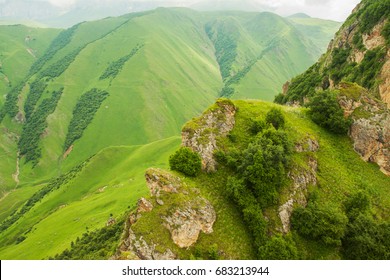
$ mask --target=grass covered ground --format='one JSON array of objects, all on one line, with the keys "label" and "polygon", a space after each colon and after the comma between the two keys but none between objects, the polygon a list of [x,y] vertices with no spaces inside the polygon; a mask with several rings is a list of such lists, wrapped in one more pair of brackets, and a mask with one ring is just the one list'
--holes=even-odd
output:
[{"label": "grass covered ground", "polygon": [[[380,172],[377,165],[364,162],[353,149],[351,140],[346,136],[336,136],[314,124],[306,114],[306,109],[286,107],[260,101],[248,100],[234,102],[238,109],[236,116],[236,124],[229,137],[219,139],[220,146],[225,152],[234,149],[242,150],[255,138],[251,131],[253,120],[264,119],[268,111],[272,108],[280,108],[286,120],[285,128],[292,145],[310,137],[317,140],[320,146],[318,152],[293,153],[289,172],[297,172],[295,168],[307,168],[307,162],[309,157],[317,159],[318,169],[316,173],[317,184],[309,188],[307,198],[311,204],[314,200],[318,208],[342,215],[345,210],[343,205],[348,198],[359,191],[363,191],[368,194],[372,204],[371,212],[377,221],[389,221],[390,200],[387,194],[390,187],[390,179]],[[164,206],[156,206],[156,210],[145,214],[132,228],[137,234],[144,236],[145,241],[159,244],[157,249],[163,252],[169,247],[179,258],[185,259],[196,258],[210,258],[210,252],[216,250],[220,259],[255,259],[257,255],[251,235],[243,221],[240,211],[229,195],[226,188],[228,177],[233,175],[232,170],[221,165],[216,173],[202,173],[195,178],[184,177],[181,173],[172,172],[180,176],[187,186],[189,194],[194,187],[200,190],[200,195],[208,199],[212,204],[217,214],[217,218],[213,228],[213,233],[207,235],[201,233],[198,242],[188,249],[180,249],[171,241],[169,231],[162,226],[160,215],[164,216],[168,212],[182,203],[182,199],[189,199],[181,194],[168,194],[163,197]],[[327,245],[319,241],[315,241],[303,238],[294,229],[289,235],[296,245],[299,259],[342,259],[341,246]],[[277,204],[264,209],[264,213],[268,218],[268,232],[277,233],[280,222],[278,215],[278,206],[286,202],[292,190],[289,186],[292,182],[288,181],[286,185],[281,189]]]},{"label": "grass covered ground", "polygon": [[[12,226],[0,234],[0,255],[2,259],[38,259],[47,258],[61,252],[70,246],[70,242],[81,236],[87,230],[91,231],[104,226],[111,213],[115,217],[121,217],[123,213],[131,209],[140,197],[148,193],[144,178],[144,173],[147,168],[152,166],[162,168],[167,166],[167,157],[174,152],[180,141],[179,137],[174,137],[142,146],[122,147],[114,147],[105,149],[92,158],[80,172],[69,183],[50,193],[46,196]],[[10,204],[15,198],[11,195],[4,198],[1,205]],[[25,240],[18,244],[14,244],[19,236],[26,236]],[[33,188],[29,188],[30,194]]]}]

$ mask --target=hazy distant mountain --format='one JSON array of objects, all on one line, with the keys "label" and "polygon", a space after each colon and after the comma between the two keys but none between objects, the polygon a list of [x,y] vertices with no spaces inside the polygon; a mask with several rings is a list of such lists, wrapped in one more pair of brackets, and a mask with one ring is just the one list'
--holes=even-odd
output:
[{"label": "hazy distant mountain", "polygon": [[145,11],[154,9],[158,7],[187,7],[201,11],[219,11],[234,10],[260,12],[261,11],[272,11],[272,8],[255,0],[226,0],[228,1],[216,0],[212,1],[208,0],[163,0],[159,1],[143,0],[117,0],[113,1],[107,0],[89,0],[77,1],[72,4],[64,6],[57,6],[52,4],[46,0],[0,0],[0,21],[5,21],[15,23],[35,22],[34,26],[39,22],[52,27],[60,27],[64,28],[69,27],[80,22],[102,19],[102,18],[119,16],[127,13]]},{"label": "hazy distant mountain", "polygon": [[53,27],[69,27],[77,23],[85,21],[95,20],[111,16],[118,16],[132,12],[136,12],[150,10],[160,7],[182,7],[192,5],[195,1],[189,1],[181,2],[176,0],[160,1],[154,1],[120,0],[115,1],[103,0],[89,0],[76,2],[74,5],[60,7],[53,5],[49,2],[45,1],[11,0],[0,1],[0,20],[17,21],[37,21]]}]

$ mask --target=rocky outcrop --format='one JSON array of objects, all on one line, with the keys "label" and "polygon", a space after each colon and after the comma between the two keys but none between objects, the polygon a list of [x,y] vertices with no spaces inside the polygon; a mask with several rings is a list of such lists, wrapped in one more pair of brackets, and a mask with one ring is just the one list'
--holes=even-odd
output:
[{"label": "rocky outcrop", "polygon": [[[284,203],[280,206],[278,210],[278,214],[282,224],[281,232],[286,233],[290,232],[290,219],[295,205],[299,205],[305,207],[307,204],[307,198],[308,187],[316,185],[317,183],[316,173],[317,169],[317,161],[314,157],[309,157],[306,168],[300,167],[295,167],[289,172],[288,177],[292,180],[292,184],[288,192],[288,196]],[[298,152],[314,152],[318,151],[319,147],[319,142],[308,135],[307,137],[295,145],[295,150]]]},{"label": "rocky outcrop", "polygon": [[161,253],[156,250],[157,245],[153,243],[149,244],[145,241],[142,235],[138,237],[130,227],[128,237],[122,245],[121,248],[122,251],[129,251],[133,253],[128,255],[133,259],[150,260],[172,260],[176,259],[176,255],[169,249],[165,250],[165,252]]},{"label": "rocky outcrop", "polygon": [[361,156],[363,160],[377,163],[380,167],[383,173],[390,176],[390,113],[385,103],[370,96],[370,93],[365,89],[355,84],[341,83],[339,87],[340,93],[338,100],[346,116],[351,116],[353,120],[349,133],[349,135],[353,141],[353,145],[356,152]]},{"label": "rocky outcrop", "polygon": [[[133,259],[162,260],[177,259],[173,246],[178,246],[175,248],[188,248],[196,243],[201,232],[208,234],[213,233],[213,225],[216,219],[216,213],[213,207],[209,201],[201,196],[199,190],[188,186],[178,177],[166,171],[160,169],[152,168],[146,171],[145,177],[152,199],[148,199],[142,198],[138,201],[136,209],[129,215],[126,225],[121,244],[114,258],[117,259]],[[162,243],[161,235],[164,231],[168,231],[172,240],[171,245]],[[148,226],[152,214],[154,222],[153,225]],[[160,235],[155,236],[154,232],[160,232]],[[137,226],[141,223],[141,231]]]},{"label": "rocky outcrop", "polygon": [[182,183],[179,177],[174,176],[168,172],[163,170],[154,168],[151,168],[146,171],[145,176],[146,182],[149,189],[152,197],[160,197],[160,193],[177,193],[179,188]]},{"label": "rocky outcrop", "polygon": [[191,121],[183,128],[182,135],[182,145],[185,146],[190,147],[193,151],[198,152],[202,160],[202,170],[208,172],[212,172],[216,170],[216,161],[214,158],[214,151],[218,149],[217,144],[217,138],[226,136],[234,128],[236,108],[234,104],[229,100],[222,99],[217,101],[213,108],[208,109],[200,118]]},{"label": "rocky outcrop", "polygon": [[382,101],[386,103],[388,108],[390,108],[390,50],[387,51],[386,61],[382,68],[380,75],[380,81],[382,81],[380,85],[379,86],[379,91]]},{"label": "rocky outcrop", "polygon": [[181,207],[176,208],[171,215],[162,218],[164,221],[164,226],[170,231],[173,242],[181,248],[188,248],[196,242],[201,231],[207,234],[212,233],[213,231],[212,227],[216,219],[216,214],[210,202],[203,198],[197,198],[194,200]]},{"label": "rocky outcrop", "polygon": [[354,142],[354,148],[362,157],[366,161],[376,162],[380,167],[382,172],[389,176],[390,176],[390,116],[387,112],[382,114],[378,114],[367,119],[361,118],[354,121],[350,130],[350,135]]},{"label": "rocky outcrop", "polygon": [[301,152],[314,152],[318,151],[319,147],[319,144],[317,140],[308,135],[307,137],[306,137],[301,141],[295,144],[295,151],[300,153]]},{"label": "rocky outcrop", "polygon": [[386,45],[385,44],[385,40],[381,33],[386,22],[387,21],[383,21],[375,26],[374,27],[372,31],[368,34],[364,34],[362,35],[363,39],[363,43],[366,49],[368,50],[372,50],[378,47]]}]

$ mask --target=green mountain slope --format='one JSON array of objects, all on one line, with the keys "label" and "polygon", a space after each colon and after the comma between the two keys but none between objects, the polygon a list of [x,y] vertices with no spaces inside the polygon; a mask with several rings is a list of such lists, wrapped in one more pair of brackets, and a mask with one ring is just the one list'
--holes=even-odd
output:
[{"label": "green mountain slope", "polygon": [[[221,12],[203,13],[185,9],[158,9],[153,11],[82,23],[61,31],[52,31],[53,39],[46,44],[44,53],[31,62],[18,79],[25,82],[9,91],[1,92],[6,98],[1,107],[0,171],[1,211],[0,256],[7,258],[46,258],[59,253],[87,230],[102,227],[111,213],[118,217],[142,195],[147,193],[143,180],[129,181],[133,177],[142,178],[146,168],[151,165],[165,167],[169,156],[178,145],[177,137],[184,123],[204,110],[222,93],[224,87],[234,88],[236,92],[232,97],[271,99],[285,80],[300,72],[319,57],[318,42],[312,41],[288,20],[268,13]],[[125,184],[126,192],[135,194],[129,197],[114,187],[111,194],[95,192],[105,186],[115,186]],[[82,221],[73,227],[61,223],[62,219],[72,222]],[[53,246],[38,242],[53,239]],[[274,28],[265,28],[272,23]],[[128,172],[135,172],[129,178]],[[49,231],[50,224],[56,224]]]},{"label": "green mountain slope", "polygon": [[0,105],[4,104],[4,94],[23,80],[32,64],[38,57],[42,56],[45,50],[56,35],[58,34],[59,30],[28,27],[21,25],[0,25],[0,48],[1,52],[0,61],[0,92],[2,93],[0,97]]},{"label": "green mountain slope", "polygon": [[[70,242],[81,236],[85,231],[103,227],[112,213],[116,219],[133,207],[139,197],[147,193],[144,181],[144,170],[151,166],[163,168],[167,166],[167,158],[176,148],[180,141],[179,137],[174,137],[142,146],[116,147],[111,147],[103,150],[81,166],[66,175],[62,181],[57,180],[54,189],[35,202],[30,210],[21,216],[11,225],[0,233],[0,242],[2,246],[0,253],[2,259],[38,259],[47,258],[56,254],[67,248]],[[2,199],[0,213],[16,211],[13,216],[17,215],[18,204],[21,197],[14,197],[18,194],[11,194]],[[27,188],[25,193],[32,192],[31,188]],[[20,243],[16,240],[23,240],[23,236],[27,239]],[[46,186],[35,187],[35,191]]]},{"label": "green mountain slope", "polygon": [[[283,81],[307,67],[319,54],[314,45],[286,20],[268,13],[245,13],[241,12],[217,13],[201,13],[185,9],[158,9],[155,11],[135,14],[93,22],[82,23],[60,33],[51,44],[44,55],[33,63],[27,85],[40,81],[46,85],[43,92],[26,87],[14,90],[7,98],[9,102],[2,107],[2,114],[6,116],[3,122],[13,133],[20,134],[21,127],[10,121],[9,116],[13,117],[17,112],[22,121],[31,114],[25,113],[35,111],[51,91],[64,87],[63,93],[53,113],[45,121],[45,135],[33,150],[38,150],[36,162],[31,164],[21,160],[20,181],[48,178],[79,163],[109,145],[126,145],[143,144],[177,134],[184,122],[203,110],[219,93],[222,87],[221,77],[237,89],[237,97],[255,97],[270,100]],[[109,95],[97,110],[92,121],[67,153],[68,157],[64,159],[64,144],[74,109],[80,96],[94,88],[106,91]],[[224,35],[233,36],[232,43],[237,47],[232,51],[237,53],[226,66],[219,57]],[[110,67],[118,67],[115,75],[102,79],[102,75]],[[15,161],[15,146],[7,147],[13,154],[9,161]],[[125,58],[120,66],[111,64]],[[135,49],[135,54],[127,57]],[[273,69],[286,69],[279,72]],[[272,25],[273,29],[265,27]]]},{"label": "green mountain slope", "polygon": [[390,83],[390,58],[389,53],[390,39],[390,16],[389,12],[390,4],[389,0],[377,1],[366,0],[361,2],[336,34],[327,51],[316,63],[303,73],[292,79],[284,88],[284,92],[276,97],[275,101],[279,103],[298,104],[305,104],[309,106],[316,106],[317,116],[313,115],[317,123],[321,123],[329,129],[337,130],[340,123],[334,117],[336,113],[324,113],[330,106],[330,99],[326,100],[327,96],[333,95],[333,102],[345,118],[337,118],[342,122],[347,121],[351,123],[345,128],[353,141],[354,148],[365,160],[377,163],[385,174],[390,174],[390,157],[388,153],[390,137],[388,130],[390,123],[389,111],[390,105],[389,87]]}]

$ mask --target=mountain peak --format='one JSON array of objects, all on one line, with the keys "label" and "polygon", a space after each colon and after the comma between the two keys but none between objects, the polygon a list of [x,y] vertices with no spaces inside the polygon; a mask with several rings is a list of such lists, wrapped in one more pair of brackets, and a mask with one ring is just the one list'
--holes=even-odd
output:
[{"label": "mountain peak", "polygon": [[287,17],[290,18],[311,18],[310,16],[304,13],[297,13],[293,14]]}]

